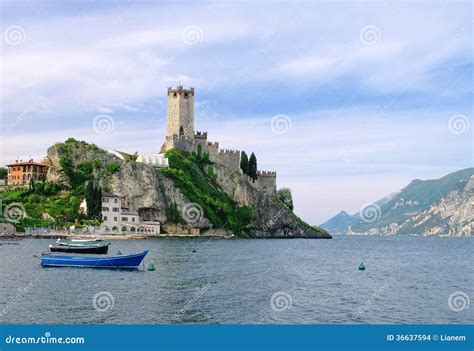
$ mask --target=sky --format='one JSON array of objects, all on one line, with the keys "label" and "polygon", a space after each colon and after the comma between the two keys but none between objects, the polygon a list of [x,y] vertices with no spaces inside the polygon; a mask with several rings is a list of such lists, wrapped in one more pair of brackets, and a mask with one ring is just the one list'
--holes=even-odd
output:
[{"label": "sky", "polygon": [[50,145],[70,137],[95,143],[103,148],[147,154],[158,153],[164,139],[166,124],[166,87],[179,85],[195,87],[195,125],[197,130],[208,131],[209,140],[218,141],[223,148],[256,152],[259,169],[277,171],[277,186],[292,188],[296,213],[312,224],[319,224],[342,210],[354,213],[367,204],[401,189],[414,179],[432,179],[473,165],[473,110],[472,2],[450,2],[320,1],[230,1],[208,2],[174,1],[2,1],[1,16],[1,108],[0,163],[4,165],[16,159],[42,159]]}]

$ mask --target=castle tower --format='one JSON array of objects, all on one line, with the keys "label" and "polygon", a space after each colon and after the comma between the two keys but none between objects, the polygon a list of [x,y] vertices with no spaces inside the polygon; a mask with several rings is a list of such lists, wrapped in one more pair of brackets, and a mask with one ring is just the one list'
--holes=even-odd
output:
[{"label": "castle tower", "polygon": [[191,139],[194,139],[194,88],[185,89],[181,86],[177,86],[176,90],[170,87],[169,86],[167,94],[167,132],[166,136],[171,138],[175,135],[183,135]]}]

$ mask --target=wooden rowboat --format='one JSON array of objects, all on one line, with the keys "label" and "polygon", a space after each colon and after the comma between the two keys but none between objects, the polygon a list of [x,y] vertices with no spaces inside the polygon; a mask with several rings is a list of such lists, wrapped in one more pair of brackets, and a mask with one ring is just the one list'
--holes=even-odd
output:
[{"label": "wooden rowboat", "polygon": [[138,268],[149,251],[145,249],[142,253],[126,255],[103,257],[79,256],[46,255],[41,257],[41,265],[44,267],[75,267],[98,268],[132,269]]},{"label": "wooden rowboat", "polygon": [[73,244],[72,245],[60,244],[50,245],[49,248],[51,252],[79,253],[86,254],[106,254],[108,251],[109,243],[102,243],[100,244],[79,245]]}]

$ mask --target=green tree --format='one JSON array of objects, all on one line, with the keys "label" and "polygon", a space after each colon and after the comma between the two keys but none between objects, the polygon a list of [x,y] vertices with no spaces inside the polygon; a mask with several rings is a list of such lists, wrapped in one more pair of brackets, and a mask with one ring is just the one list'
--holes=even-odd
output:
[{"label": "green tree", "polygon": [[277,191],[277,196],[280,201],[287,207],[288,207],[292,212],[294,208],[291,190],[288,188],[282,188]]},{"label": "green tree", "polygon": [[0,168],[0,179],[6,179],[8,174],[8,172],[7,168],[1,167]]},{"label": "green tree", "polygon": [[248,175],[249,173],[249,162],[247,154],[246,155],[245,151],[242,151],[241,153],[240,168],[242,169],[243,173]]},{"label": "green tree", "polygon": [[249,159],[249,173],[248,173],[251,178],[255,180],[258,178],[257,173],[257,160],[255,154],[252,152]]},{"label": "green tree", "polygon": [[98,218],[101,217],[102,205],[102,191],[101,187],[97,187],[95,191],[95,198],[94,202],[95,209],[94,218]]},{"label": "green tree", "polygon": [[94,186],[92,181],[89,181],[86,186],[85,191],[85,197],[87,209],[87,214],[89,218],[90,218],[94,217],[95,207],[95,199]]}]

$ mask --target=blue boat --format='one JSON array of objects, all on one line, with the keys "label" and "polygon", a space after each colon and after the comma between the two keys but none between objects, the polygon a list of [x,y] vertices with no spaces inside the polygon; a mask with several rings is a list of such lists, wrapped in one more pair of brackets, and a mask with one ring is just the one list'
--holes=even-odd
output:
[{"label": "blue boat", "polygon": [[41,258],[41,265],[44,267],[76,267],[99,268],[106,268],[129,269],[138,268],[149,251],[145,249],[142,253],[126,255],[103,257],[85,256],[74,256],[52,255],[46,255]]}]

